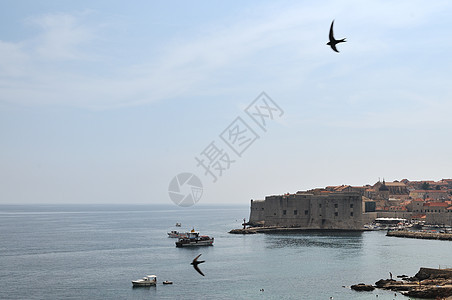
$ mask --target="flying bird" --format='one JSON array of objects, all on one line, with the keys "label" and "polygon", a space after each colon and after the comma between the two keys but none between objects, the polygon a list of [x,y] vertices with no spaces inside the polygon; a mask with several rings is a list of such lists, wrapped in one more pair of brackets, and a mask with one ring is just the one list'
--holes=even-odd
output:
[{"label": "flying bird", "polygon": [[347,42],[345,40],[345,38],[338,40],[335,39],[334,36],[333,30],[334,20],[333,20],[330,27],[329,36],[329,42],[326,44],[329,45],[335,52],[339,52],[336,47],[336,44],[343,42]]},{"label": "flying bird", "polygon": [[205,276],[199,268],[198,265],[205,262],[206,261],[198,261],[198,258],[203,254],[199,254],[198,256],[194,258],[191,264],[192,266],[193,264],[194,269],[203,276]]}]

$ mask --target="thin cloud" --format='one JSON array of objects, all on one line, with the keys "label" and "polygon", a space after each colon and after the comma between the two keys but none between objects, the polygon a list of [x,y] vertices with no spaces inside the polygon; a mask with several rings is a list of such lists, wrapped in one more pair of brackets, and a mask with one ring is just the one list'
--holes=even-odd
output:
[{"label": "thin cloud", "polygon": [[[56,104],[94,108],[105,108],[154,102],[184,96],[193,97],[201,94],[232,91],[258,86],[269,88],[283,86],[294,89],[318,69],[334,63],[338,57],[331,55],[325,56],[326,50],[325,44],[328,26],[320,27],[320,23],[328,24],[333,16],[325,14],[325,5],[314,6],[299,5],[272,11],[263,9],[262,14],[246,19],[246,13],[237,20],[225,19],[207,29],[200,30],[197,37],[191,37],[163,40],[163,45],[155,44],[161,54],[138,61],[128,58],[126,63],[121,62],[125,58],[118,53],[113,57],[101,57],[93,46],[97,39],[107,40],[120,39],[115,43],[120,44],[121,36],[102,35],[101,21],[88,20],[86,13],[67,14],[59,13],[30,18],[26,21],[41,31],[32,39],[16,43],[0,43],[0,51],[5,54],[0,60],[0,65],[9,72],[2,80],[0,101],[38,105]],[[398,19],[388,25],[385,20],[377,33],[375,19],[390,19],[394,14],[399,13],[408,7],[408,3],[375,5],[371,8],[361,9],[358,16],[353,15],[347,8],[360,3],[352,1],[344,5],[328,4],[332,12],[343,16],[341,27],[350,44],[345,53],[341,53],[345,59],[352,59],[350,55],[368,55],[368,66],[383,55],[390,53],[390,38],[377,43],[373,39],[375,34],[382,37],[392,28],[422,23],[441,8],[439,4],[424,10],[420,7],[411,9],[410,14],[399,15]],[[362,20],[367,15],[367,25],[374,23],[370,37],[363,28],[353,28],[353,20]],[[5,57],[15,56],[14,65],[21,66],[15,70]],[[264,69],[272,60],[284,62],[272,66],[272,70]],[[14,72],[25,74],[25,78],[18,80],[12,76]],[[252,71],[266,75],[255,80]],[[344,72],[349,73],[357,68],[350,64]],[[332,71],[339,74],[340,68]],[[94,69],[101,72],[90,72]],[[293,67],[300,71],[294,72]]]},{"label": "thin cloud", "polygon": [[83,14],[77,14],[55,13],[27,19],[27,23],[37,27],[42,31],[30,42],[33,52],[40,58],[51,60],[86,60],[89,56],[80,49],[84,46],[88,44],[94,40],[95,34],[93,29],[83,23]]}]

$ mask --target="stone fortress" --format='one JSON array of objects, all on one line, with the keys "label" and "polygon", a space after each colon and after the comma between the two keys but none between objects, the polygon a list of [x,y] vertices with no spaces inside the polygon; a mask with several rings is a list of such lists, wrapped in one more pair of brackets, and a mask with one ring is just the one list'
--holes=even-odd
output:
[{"label": "stone fortress", "polygon": [[316,195],[306,192],[298,192],[295,194],[289,194],[278,196],[268,196],[262,201],[251,201],[250,224],[257,225],[318,229],[359,229],[363,227],[362,214],[362,201],[361,196],[357,193],[344,192],[325,195]]},{"label": "stone fortress", "polygon": [[440,181],[411,181],[405,180],[388,183],[379,181],[372,186],[368,185],[360,187],[354,187],[349,185],[331,186],[304,191],[300,191],[294,194],[274,195],[268,196],[263,200],[251,200],[250,215],[248,225],[283,228],[346,230],[363,230],[364,224],[373,222],[377,218],[385,217],[398,218],[404,218],[410,220],[423,221],[428,224],[447,225],[452,226],[452,179],[444,179]]}]

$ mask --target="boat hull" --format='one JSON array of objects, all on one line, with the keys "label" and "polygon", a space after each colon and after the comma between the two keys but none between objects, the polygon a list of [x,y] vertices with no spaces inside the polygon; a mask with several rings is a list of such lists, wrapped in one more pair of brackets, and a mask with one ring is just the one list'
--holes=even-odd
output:
[{"label": "boat hull", "polygon": [[156,283],[148,283],[136,282],[132,281],[133,287],[143,287],[156,286]]},{"label": "boat hull", "polygon": [[205,240],[190,240],[180,239],[180,240],[176,242],[176,247],[189,247],[208,246],[213,246],[214,239],[212,237],[211,239]]}]

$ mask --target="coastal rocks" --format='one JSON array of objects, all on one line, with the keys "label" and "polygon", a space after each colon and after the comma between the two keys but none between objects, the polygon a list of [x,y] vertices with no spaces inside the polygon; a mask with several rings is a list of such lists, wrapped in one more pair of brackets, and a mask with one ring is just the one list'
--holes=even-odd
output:
[{"label": "coastal rocks", "polygon": [[424,268],[420,268],[419,272],[414,276],[417,280],[436,279],[441,279],[439,278],[448,279],[452,279],[452,269],[438,269]]},{"label": "coastal rocks", "polygon": [[375,283],[375,286],[378,288],[384,288],[397,281],[390,279],[381,279]]},{"label": "coastal rocks", "polygon": [[405,293],[403,294],[410,297],[418,298],[431,299],[446,299],[444,298],[450,299],[447,297],[452,297],[452,287],[450,288],[430,288],[418,290],[412,290]]},{"label": "coastal rocks", "polygon": [[374,286],[365,284],[364,283],[360,283],[356,285],[352,285],[350,288],[356,291],[372,291],[376,288]]},{"label": "coastal rocks", "polygon": [[[431,299],[452,297],[452,269],[441,269],[421,268],[414,277],[408,278],[404,275],[405,280],[399,281],[391,279],[381,279],[375,283],[375,287],[388,290],[400,292],[404,295],[417,298]],[[366,290],[366,285],[362,283],[351,287],[351,288],[358,291]]]},{"label": "coastal rocks", "polygon": [[398,281],[390,279],[381,279],[374,284],[377,288],[390,290],[395,291],[407,291],[414,287],[418,286],[414,283],[406,283],[402,281]]}]

